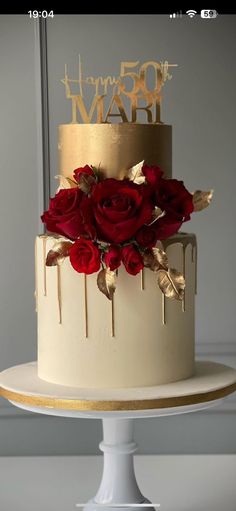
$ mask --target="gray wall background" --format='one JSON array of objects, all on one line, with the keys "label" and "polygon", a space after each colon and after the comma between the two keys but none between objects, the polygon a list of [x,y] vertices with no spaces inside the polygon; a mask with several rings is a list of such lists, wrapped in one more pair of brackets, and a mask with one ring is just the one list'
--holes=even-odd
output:
[{"label": "gray wall background", "polygon": [[[174,177],[183,178],[189,189],[214,188],[215,194],[213,205],[206,211],[194,216],[190,224],[185,224],[185,229],[197,233],[199,248],[198,291],[196,309],[196,344],[198,357],[226,362],[236,367],[236,332],[234,263],[235,255],[235,120],[235,95],[236,73],[234,62],[236,42],[236,16],[220,16],[215,20],[202,20],[198,17],[172,20],[165,16],[95,16],[57,16],[47,22],[47,42],[51,193],[56,189],[54,177],[57,173],[57,125],[71,121],[70,102],[65,99],[64,88],[60,81],[64,73],[64,63],[68,64],[70,75],[76,75],[79,52],[82,58],[85,75],[117,74],[121,60],[167,60],[180,66],[173,73],[173,79],[164,86],[163,95],[162,121],[173,125],[173,163]],[[34,236],[42,230],[39,219],[43,206],[44,174],[42,152],[41,88],[39,34],[37,23],[26,16],[0,16],[0,105],[1,229],[2,263],[0,269],[1,288],[0,319],[1,323],[0,344],[0,369],[36,358],[36,319],[34,311]],[[17,410],[2,399],[0,405],[0,455],[95,453],[101,436],[100,421],[50,418]],[[142,453],[171,453],[236,452],[235,426],[236,399],[233,395],[220,407],[212,411],[177,417],[136,421],[136,437]]]}]

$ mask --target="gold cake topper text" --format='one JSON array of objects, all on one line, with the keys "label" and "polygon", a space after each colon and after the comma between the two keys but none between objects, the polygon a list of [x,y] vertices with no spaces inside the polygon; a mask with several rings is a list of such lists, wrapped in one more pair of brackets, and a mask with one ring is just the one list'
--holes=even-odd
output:
[{"label": "gold cake topper text", "polygon": [[[161,99],[161,93],[164,83],[172,78],[169,69],[178,65],[165,62],[148,61],[140,65],[140,61],[124,61],[120,63],[120,74],[117,76],[96,77],[92,76],[84,76],[82,68],[82,63],[79,55],[79,74],[78,79],[69,78],[67,70],[67,65],[65,65],[65,75],[61,82],[65,85],[66,98],[71,99],[72,105],[72,123],[82,122],[85,123],[108,123],[112,122],[112,118],[117,118],[118,122],[134,123],[138,122],[138,112],[144,112],[148,123],[161,123],[160,111]],[[92,86],[93,97],[89,107],[85,101],[85,92],[87,95],[88,85],[90,91]],[[154,79],[154,84],[151,90],[147,86],[148,76],[151,72]],[[72,88],[77,87],[76,93],[72,92]]]}]

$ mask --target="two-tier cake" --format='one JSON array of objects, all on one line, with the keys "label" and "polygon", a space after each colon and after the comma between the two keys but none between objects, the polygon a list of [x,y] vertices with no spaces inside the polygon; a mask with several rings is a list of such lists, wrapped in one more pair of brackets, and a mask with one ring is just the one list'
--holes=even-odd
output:
[{"label": "two-tier cake", "polygon": [[38,374],[41,379],[66,386],[87,387],[141,387],[173,382],[191,377],[194,372],[194,306],[196,287],[197,247],[195,235],[178,232],[183,222],[189,219],[192,211],[203,209],[211,200],[211,192],[188,193],[182,182],[172,178],[172,127],[159,122],[146,124],[126,123],[111,124],[107,122],[91,124],[72,123],[59,126],[59,147],[60,188],[42,217],[48,232],[36,238],[36,301],[38,317]]}]

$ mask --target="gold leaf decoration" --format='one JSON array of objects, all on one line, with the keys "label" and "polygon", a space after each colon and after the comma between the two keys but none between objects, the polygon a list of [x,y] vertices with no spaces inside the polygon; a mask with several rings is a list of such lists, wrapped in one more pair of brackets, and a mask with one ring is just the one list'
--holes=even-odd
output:
[{"label": "gold leaf decoration", "polygon": [[154,211],[153,209],[152,217],[152,221],[147,225],[149,226],[155,223],[157,219],[162,218],[164,215],[165,217],[166,212],[161,210],[161,208],[160,208],[156,206],[155,207]]},{"label": "gold leaf decoration", "polygon": [[77,182],[68,177],[61,175],[57,175],[56,174],[55,179],[59,179],[59,186],[56,191],[57,194],[61,189],[67,189],[72,188],[78,186]]},{"label": "gold leaf decoration", "polygon": [[112,271],[108,268],[104,269],[103,269],[98,273],[97,280],[97,284],[100,291],[110,300],[112,300],[116,287],[116,275],[114,271]]},{"label": "gold leaf decoration", "polygon": [[127,178],[137,184],[141,184],[144,183],[146,178],[145,177],[143,174],[142,170],[144,162],[144,160],[134,166],[129,169],[127,173]]},{"label": "gold leaf decoration", "polygon": [[164,251],[164,247],[162,242],[159,240],[158,240],[155,246],[156,247],[157,247],[162,250]]},{"label": "gold leaf decoration", "polygon": [[93,185],[96,181],[96,178],[93,176],[84,172],[81,172],[79,175],[79,187],[85,194],[89,194]]},{"label": "gold leaf decoration", "polygon": [[61,264],[64,260],[66,256],[67,258],[69,255],[70,250],[73,244],[72,242],[68,241],[60,241],[55,243],[51,250],[48,252],[46,260],[46,266],[56,266],[57,264]]},{"label": "gold leaf decoration", "polygon": [[184,296],[185,282],[184,276],[179,272],[175,269],[172,268],[167,270],[161,269],[157,272],[158,284],[161,290],[165,296],[172,299],[183,300]]},{"label": "gold leaf decoration", "polygon": [[193,201],[194,211],[200,211],[208,207],[212,200],[213,194],[213,190],[205,191],[198,190],[193,193]]},{"label": "gold leaf decoration", "polygon": [[168,259],[167,255],[165,251],[157,247],[153,247],[152,250],[154,257],[159,264],[161,266],[165,269],[167,270],[168,268]]},{"label": "gold leaf decoration", "polygon": [[167,270],[168,268],[168,260],[167,255],[162,248],[157,247],[153,247],[153,248],[145,252],[143,256],[144,264],[147,267],[153,271],[156,272],[161,269]]}]

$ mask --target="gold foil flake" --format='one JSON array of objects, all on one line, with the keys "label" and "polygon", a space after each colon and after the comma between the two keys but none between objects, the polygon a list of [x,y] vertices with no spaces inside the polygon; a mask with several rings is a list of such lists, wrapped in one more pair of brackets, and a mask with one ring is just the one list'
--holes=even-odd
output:
[{"label": "gold foil flake", "polygon": [[158,240],[156,244],[156,247],[160,249],[160,250],[164,250],[164,246],[162,242],[163,241]]},{"label": "gold foil flake", "polygon": [[154,211],[153,209],[152,220],[148,225],[149,226],[155,223],[157,219],[162,218],[164,215],[165,217],[166,212],[161,210],[159,207],[155,206],[155,207]]},{"label": "gold foil flake", "polygon": [[173,299],[182,300],[184,295],[185,281],[183,275],[175,269],[171,268],[167,270],[162,269],[157,271],[158,284],[161,290],[167,298]]},{"label": "gold foil flake", "polygon": [[144,160],[143,160],[129,169],[127,172],[127,176],[126,177],[131,181],[132,181],[137,184],[141,184],[144,183],[146,178],[145,177],[142,171]]},{"label": "gold foil flake", "polygon": [[157,247],[153,247],[152,250],[152,251],[154,258],[156,261],[162,268],[167,269],[168,269],[168,258],[166,252],[161,249]]},{"label": "gold foil flake", "polygon": [[145,267],[147,267],[151,270],[155,272],[159,270],[160,269],[168,269],[168,260],[167,255],[163,250],[158,247],[153,247],[153,248],[144,252],[143,258]]},{"label": "gold foil flake", "polygon": [[48,253],[46,259],[46,266],[56,266],[57,264],[61,264],[64,260],[65,258],[69,256],[70,250],[73,244],[72,242],[68,241],[59,241],[54,244],[52,248]]},{"label": "gold foil flake", "polygon": [[57,194],[61,189],[67,189],[74,188],[79,185],[77,183],[77,182],[70,178],[63,175],[56,175],[55,178],[59,180],[59,186],[56,191]]},{"label": "gold foil flake", "polygon": [[205,191],[198,190],[193,193],[193,201],[194,211],[200,211],[208,207],[212,200],[213,196],[213,190]]},{"label": "gold foil flake", "polygon": [[97,276],[97,285],[100,291],[110,300],[112,300],[116,287],[116,275],[114,271],[112,271],[108,268],[100,270],[100,271]]}]

